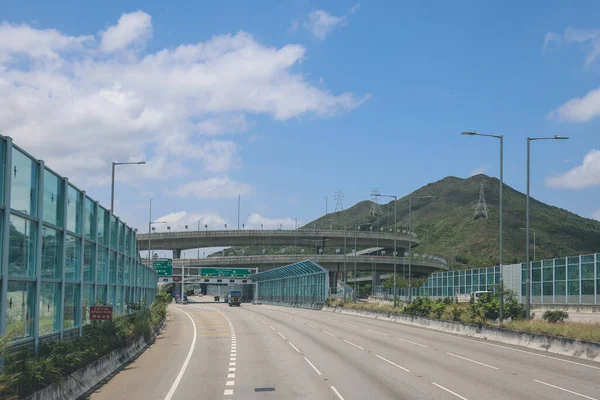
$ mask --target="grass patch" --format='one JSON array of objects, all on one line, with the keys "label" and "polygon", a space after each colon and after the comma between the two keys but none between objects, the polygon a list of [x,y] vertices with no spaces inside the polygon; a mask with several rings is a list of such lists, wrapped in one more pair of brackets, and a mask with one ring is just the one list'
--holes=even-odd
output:
[{"label": "grass patch", "polygon": [[77,370],[97,360],[112,351],[127,346],[141,336],[148,340],[152,330],[166,315],[166,308],[171,299],[167,293],[161,292],[157,296],[155,301],[150,308],[142,307],[135,314],[119,316],[112,321],[95,321],[88,325],[84,326],[84,335],[72,341],[54,341],[42,343],[37,354],[26,349],[6,356],[4,369],[0,375],[0,398],[9,400],[23,398],[49,385],[60,382],[66,377]]},{"label": "grass patch", "polygon": [[600,323],[570,322],[563,322],[553,323],[541,320],[535,320],[531,321],[511,321],[501,325],[503,328],[532,333],[538,333],[556,336],[589,341],[600,342]]}]

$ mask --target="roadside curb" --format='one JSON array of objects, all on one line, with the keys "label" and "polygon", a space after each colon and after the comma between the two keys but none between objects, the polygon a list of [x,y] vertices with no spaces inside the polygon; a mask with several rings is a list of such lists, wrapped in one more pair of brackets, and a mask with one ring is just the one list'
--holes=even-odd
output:
[{"label": "roadside curb", "polygon": [[166,316],[153,330],[147,342],[142,335],[126,348],[114,350],[96,361],[76,371],[67,377],[60,383],[53,384],[27,397],[27,400],[54,400],[77,399],[87,394],[93,390],[108,377],[119,371],[125,366],[140,355],[151,345],[162,330],[166,325]]},{"label": "roadside curb", "polygon": [[424,327],[430,329],[481,339],[513,345],[560,355],[573,357],[589,361],[600,363],[600,343],[567,338],[542,334],[537,334],[487,326],[450,321],[445,321],[422,317],[367,310],[358,310],[335,307],[323,306],[323,311],[358,315],[364,317],[384,320],[408,325]]}]

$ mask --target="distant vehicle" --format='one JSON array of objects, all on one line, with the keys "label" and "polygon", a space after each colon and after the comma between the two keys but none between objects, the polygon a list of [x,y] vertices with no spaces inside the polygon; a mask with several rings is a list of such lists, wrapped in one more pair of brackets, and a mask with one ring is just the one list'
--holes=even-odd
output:
[{"label": "distant vehicle", "polygon": [[472,297],[473,296],[474,301],[478,301],[480,297],[484,294],[489,293],[494,293],[491,291],[476,291],[471,293]]},{"label": "distant vehicle", "polygon": [[242,295],[241,291],[237,290],[230,290],[227,295],[227,301],[229,306],[240,306],[241,304],[242,299]]},{"label": "distant vehicle", "polygon": [[214,297],[214,301],[217,302],[219,301],[220,297],[219,295],[215,295]]}]

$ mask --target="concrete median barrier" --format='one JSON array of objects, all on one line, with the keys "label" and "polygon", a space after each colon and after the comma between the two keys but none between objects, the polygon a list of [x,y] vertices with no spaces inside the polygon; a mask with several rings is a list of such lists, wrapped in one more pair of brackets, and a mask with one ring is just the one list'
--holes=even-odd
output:
[{"label": "concrete median barrier", "polygon": [[600,363],[600,343],[534,333],[517,331],[482,325],[470,324],[459,322],[438,320],[429,318],[400,314],[394,314],[390,312],[382,312],[367,310],[357,310],[340,307],[332,307],[326,306],[321,310],[332,312],[359,315],[366,317],[390,321],[403,324],[422,327],[435,330],[513,345],[560,355],[574,357],[581,359]]}]

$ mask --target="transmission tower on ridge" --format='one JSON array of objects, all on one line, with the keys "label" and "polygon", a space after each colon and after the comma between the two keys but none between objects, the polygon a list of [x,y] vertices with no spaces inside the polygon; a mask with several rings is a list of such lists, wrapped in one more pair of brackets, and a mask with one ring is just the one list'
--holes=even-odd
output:
[{"label": "transmission tower on ridge", "polygon": [[480,218],[478,217],[483,217],[488,220],[488,209],[484,194],[484,184],[482,183],[480,184],[479,199],[474,213],[473,220]]},{"label": "transmission tower on ridge", "polygon": [[343,211],[343,200],[344,196],[343,192],[338,189],[335,193],[334,198],[336,202],[335,212],[342,211]]},{"label": "transmission tower on ridge", "polygon": [[380,205],[378,204],[380,192],[379,189],[375,188],[372,191],[371,199],[372,203],[371,208],[369,214],[374,217],[377,214],[382,214]]}]

